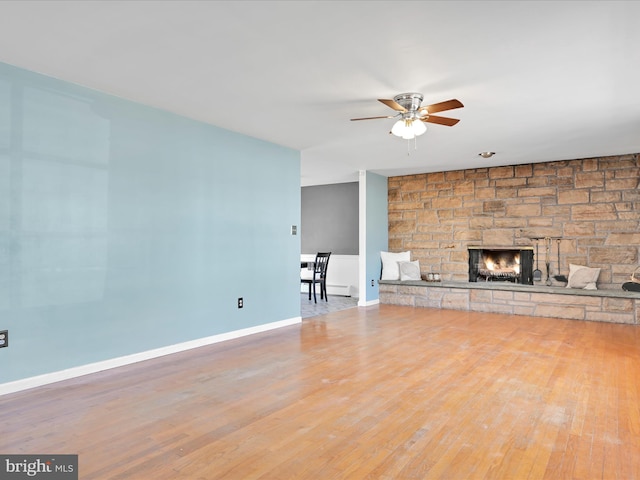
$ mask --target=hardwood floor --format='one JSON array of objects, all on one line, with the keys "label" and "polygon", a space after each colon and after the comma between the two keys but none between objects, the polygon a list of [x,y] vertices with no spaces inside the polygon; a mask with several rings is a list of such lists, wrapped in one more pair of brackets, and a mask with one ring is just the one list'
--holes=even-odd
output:
[{"label": "hardwood floor", "polygon": [[300,324],[23,392],[0,397],[0,453],[78,453],[81,479],[319,479],[640,479],[640,329],[636,326],[381,305],[346,310],[306,320]]}]

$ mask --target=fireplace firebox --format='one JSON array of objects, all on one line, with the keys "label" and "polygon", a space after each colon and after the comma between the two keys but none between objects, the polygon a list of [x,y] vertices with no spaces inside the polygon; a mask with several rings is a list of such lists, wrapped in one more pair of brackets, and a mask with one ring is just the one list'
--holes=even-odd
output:
[{"label": "fireplace firebox", "polygon": [[477,282],[482,281],[493,282],[497,281],[533,285],[533,247],[527,246],[506,247],[502,246],[469,246],[469,282]]}]

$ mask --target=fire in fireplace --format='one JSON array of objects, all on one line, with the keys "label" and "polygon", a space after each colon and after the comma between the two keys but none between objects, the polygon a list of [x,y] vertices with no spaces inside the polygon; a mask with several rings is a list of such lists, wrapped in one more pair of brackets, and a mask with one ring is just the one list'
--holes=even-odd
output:
[{"label": "fire in fireplace", "polygon": [[512,247],[468,246],[469,256],[469,282],[488,281],[499,281],[533,285],[533,247]]}]

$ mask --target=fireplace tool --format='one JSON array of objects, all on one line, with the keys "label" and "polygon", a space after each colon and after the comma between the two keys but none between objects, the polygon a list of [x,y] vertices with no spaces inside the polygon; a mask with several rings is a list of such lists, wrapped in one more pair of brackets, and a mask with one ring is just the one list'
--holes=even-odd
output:
[{"label": "fireplace tool", "polygon": [[545,260],[547,276],[546,281],[546,285],[549,286],[551,285],[550,274],[550,252],[551,238],[546,236],[545,241],[546,251]]},{"label": "fireplace tool", "polygon": [[554,278],[557,281],[566,283],[568,280],[566,276],[560,274],[560,245],[561,239],[559,238],[555,240],[557,240],[557,245],[558,265],[558,275],[555,275]]},{"label": "fireplace tool", "polygon": [[539,268],[539,238],[535,238],[536,244],[536,268],[533,272],[533,280],[536,281],[540,281],[542,277],[542,273],[540,269]]}]

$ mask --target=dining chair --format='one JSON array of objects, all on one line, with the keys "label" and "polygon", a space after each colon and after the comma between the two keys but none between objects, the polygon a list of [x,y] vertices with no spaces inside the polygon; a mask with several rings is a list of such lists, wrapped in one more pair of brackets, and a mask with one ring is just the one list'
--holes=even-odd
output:
[{"label": "dining chair", "polygon": [[309,287],[309,300],[311,300],[311,294],[313,289],[314,302],[317,303],[316,292],[316,284],[319,284],[321,300],[328,301],[326,287],[326,277],[329,260],[331,252],[317,252],[313,265],[308,268],[301,269],[301,284],[307,284]]}]

